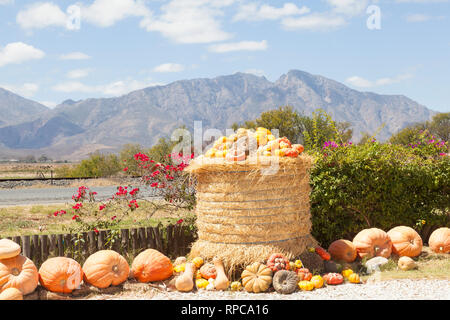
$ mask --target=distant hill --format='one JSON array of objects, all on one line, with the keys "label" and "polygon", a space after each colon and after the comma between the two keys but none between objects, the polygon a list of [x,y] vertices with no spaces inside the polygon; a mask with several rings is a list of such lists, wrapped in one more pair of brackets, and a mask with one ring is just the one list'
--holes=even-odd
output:
[{"label": "distant hill", "polygon": [[339,121],[349,121],[354,131],[353,141],[358,141],[362,132],[374,133],[384,122],[385,126],[377,137],[381,141],[409,124],[430,119],[435,112],[402,95],[384,95],[354,90],[337,81],[293,69],[274,82],[251,74],[240,73],[208,79],[181,80],[162,86],[149,87],[115,98],[87,99],[79,101],[67,100],[51,111],[42,113],[30,121],[6,127],[4,131],[0,131],[0,143],[12,151],[27,148],[27,152],[43,153],[62,159],[79,159],[96,150],[115,151],[126,143],[138,143],[145,146],[151,146],[161,137],[170,135],[173,130],[183,124],[192,130],[194,121],[203,121],[203,129],[214,128],[222,130],[230,127],[232,123],[255,119],[261,112],[277,108],[284,105],[291,105],[295,109],[309,116],[316,108],[322,108]]}]

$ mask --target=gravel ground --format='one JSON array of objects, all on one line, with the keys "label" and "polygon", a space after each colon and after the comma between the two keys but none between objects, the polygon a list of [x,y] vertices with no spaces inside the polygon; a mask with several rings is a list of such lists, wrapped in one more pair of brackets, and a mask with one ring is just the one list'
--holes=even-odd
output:
[{"label": "gravel ground", "polygon": [[89,299],[102,300],[415,300],[450,300],[450,280],[433,280],[427,279],[415,280],[403,279],[399,280],[378,281],[371,283],[360,284],[358,285],[349,283],[336,286],[329,286],[309,292],[298,292],[288,295],[282,295],[275,293],[252,294],[244,292],[222,292],[201,290],[197,292],[188,293],[172,292],[163,291],[155,289],[140,293],[134,292],[126,292],[116,295],[91,296]]}]

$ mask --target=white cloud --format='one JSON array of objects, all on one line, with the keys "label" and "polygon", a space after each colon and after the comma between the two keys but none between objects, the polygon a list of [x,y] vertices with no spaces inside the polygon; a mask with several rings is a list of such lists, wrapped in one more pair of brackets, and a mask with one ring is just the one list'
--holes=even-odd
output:
[{"label": "white cloud", "polygon": [[367,88],[376,87],[380,86],[393,84],[398,83],[411,78],[413,77],[413,75],[409,73],[405,73],[407,74],[403,74],[393,77],[387,77],[378,79],[374,81],[368,80],[364,78],[357,76],[353,76],[346,79],[346,82],[356,87]]},{"label": "white cloud", "polygon": [[155,31],[159,32],[164,36],[178,43],[208,43],[222,41],[229,39],[232,35],[222,30],[219,17],[223,15],[222,7],[232,4],[234,1],[188,0],[173,0],[161,7],[162,14],[158,17],[154,19],[150,17],[144,18],[141,22],[141,26],[148,31]]},{"label": "white cloud", "polygon": [[449,0],[396,0],[396,2],[401,3],[425,3],[423,4],[432,3],[438,3],[449,2]]},{"label": "white cloud", "polygon": [[67,73],[67,77],[70,79],[77,79],[85,77],[89,74],[91,70],[89,69],[76,69],[72,70]]},{"label": "white cloud", "polygon": [[209,51],[219,53],[223,53],[235,51],[260,51],[268,49],[268,45],[266,40],[263,40],[259,42],[257,41],[245,41],[230,43],[223,43],[209,46],[208,49]]},{"label": "white cloud", "polygon": [[51,88],[55,91],[69,93],[75,92],[82,93],[99,93],[108,96],[118,96],[126,94],[130,92],[148,87],[159,85],[162,85],[162,83],[146,82],[130,79],[117,81],[102,85],[87,85],[83,83],[76,81],[66,82],[58,84]]},{"label": "white cloud", "polygon": [[16,17],[16,22],[24,29],[40,29],[52,26],[66,27],[67,18],[66,13],[61,10],[58,5],[49,2],[39,3],[41,2],[30,5],[24,10],[19,11]]},{"label": "white cloud", "polygon": [[21,96],[29,98],[33,96],[39,89],[39,85],[35,83],[25,83],[21,85],[18,85],[0,84],[0,87],[4,88]]},{"label": "white cloud", "polygon": [[59,103],[52,101],[40,101],[39,103],[49,108],[55,108]]},{"label": "white cloud", "polygon": [[285,29],[292,30],[328,30],[337,28],[347,24],[347,20],[340,16],[328,14],[318,13],[313,13],[308,15],[297,18],[286,18],[282,20],[282,24]]},{"label": "white cloud", "polygon": [[160,73],[169,72],[180,72],[184,70],[185,69],[183,65],[174,63],[166,63],[157,66],[152,70],[155,72],[162,72]]},{"label": "white cloud", "polygon": [[14,0],[0,0],[0,5],[6,5],[13,4],[14,2]]},{"label": "white cloud", "polygon": [[272,20],[276,20],[285,17],[296,15],[300,15],[305,14],[310,12],[310,8],[303,6],[300,8],[296,5],[292,3],[285,3],[282,8],[277,8],[266,4],[260,5],[256,3],[250,3],[248,4],[241,5],[238,12],[233,18],[234,21],[239,21],[244,20],[249,21]]},{"label": "white cloud", "polygon": [[18,64],[29,60],[40,59],[46,56],[44,52],[30,45],[20,42],[8,43],[4,48],[0,48],[0,67],[9,64]]},{"label": "white cloud", "polygon": [[406,16],[406,21],[411,22],[423,22],[427,21],[431,19],[431,16],[423,14],[410,14]]},{"label": "white cloud", "polygon": [[92,58],[88,55],[84,53],[80,52],[70,52],[72,53],[64,54],[60,55],[59,59],[62,60],[84,60]]}]

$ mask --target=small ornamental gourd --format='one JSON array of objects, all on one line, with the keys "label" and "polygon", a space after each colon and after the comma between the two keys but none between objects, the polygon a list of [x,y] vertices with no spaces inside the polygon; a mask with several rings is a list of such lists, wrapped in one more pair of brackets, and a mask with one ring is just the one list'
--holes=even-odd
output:
[{"label": "small ornamental gourd", "polygon": [[202,274],[201,276],[200,270],[196,270],[195,275],[195,279],[203,279]]},{"label": "small ornamental gourd", "polygon": [[88,257],[83,266],[84,281],[98,288],[106,288],[112,285],[115,286],[119,285],[127,280],[130,270],[128,263],[125,258],[118,253],[112,250],[101,250]]},{"label": "small ornamental gourd", "polygon": [[415,257],[421,254],[423,244],[422,240],[419,234],[415,230],[410,227],[406,226],[397,226],[388,231],[387,233],[390,238],[392,242],[392,251],[396,254],[400,256]]},{"label": "small ornamental gourd", "polygon": [[20,255],[15,257],[0,260],[0,292],[8,288],[15,288],[21,291],[24,296],[31,293],[35,290],[38,285],[39,281],[39,276],[38,271],[32,260],[24,256]]},{"label": "small ornamental gourd", "polygon": [[177,273],[181,273],[185,271],[185,269],[186,263],[181,263],[183,264],[176,265],[174,268],[174,272]]},{"label": "small ornamental gourd", "polygon": [[289,260],[283,255],[279,253],[274,253],[269,257],[267,261],[267,265],[274,273],[280,270],[289,270],[290,265],[289,264]]},{"label": "small ornamental gourd", "polygon": [[273,273],[271,269],[265,265],[257,262],[255,262],[245,268],[241,275],[242,280],[242,284],[247,292],[251,292],[256,293],[263,292],[267,291],[272,283],[272,277]]},{"label": "small ornamental gourd", "polygon": [[162,281],[167,279],[173,275],[173,266],[169,258],[155,249],[147,249],[136,256],[132,264],[131,268],[134,276],[138,281],[143,283],[157,281]]},{"label": "small ornamental gourd", "polygon": [[319,246],[315,248],[315,251],[322,259],[327,261],[331,259],[331,257],[329,253],[323,248]]},{"label": "small ornamental gourd", "polygon": [[227,289],[229,285],[229,281],[225,273],[223,264],[222,260],[216,257],[212,259],[214,260],[213,261],[215,268],[217,274],[214,283],[216,291],[217,290],[225,290]]},{"label": "small ornamental gourd", "polygon": [[309,269],[305,268],[301,268],[297,270],[297,273],[299,281],[307,281],[311,280],[312,276],[313,276]]},{"label": "small ornamental gourd", "polygon": [[83,273],[81,265],[73,259],[66,257],[55,257],[47,260],[42,264],[39,270],[39,277],[40,283],[43,287],[52,292],[67,294],[80,287],[80,285],[83,279]]},{"label": "small ornamental gourd", "polygon": [[311,291],[315,288],[313,283],[310,281],[301,281],[297,283],[300,290],[305,291]]},{"label": "small ornamental gourd", "polygon": [[230,287],[231,291],[240,291],[242,289],[242,285],[240,281],[235,281],[231,283]]},{"label": "small ornamental gourd", "polygon": [[386,232],[380,229],[376,228],[371,228],[369,229],[365,229],[361,231],[354,237],[353,242],[356,248],[358,254],[360,258],[368,257],[369,258],[379,256],[386,258],[390,257],[392,249],[392,243],[390,238]]},{"label": "small ornamental gourd", "polygon": [[357,273],[353,273],[349,275],[348,279],[350,283],[352,283],[359,284],[361,281],[359,275]]},{"label": "small ornamental gourd", "polygon": [[351,241],[344,239],[340,239],[331,243],[328,249],[328,251],[330,254],[333,260],[340,261],[344,261],[348,263],[352,262],[356,259],[357,255],[357,251],[355,245]]},{"label": "small ornamental gourd", "polygon": [[401,270],[405,271],[417,268],[417,264],[416,263],[412,258],[405,256],[401,257],[400,257],[398,261],[398,266]]},{"label": "small ornamental gourd", "polygon": [[294,262],[296,269],[299,269],[303,267],[303,265],[302,261],[298,259],[299,260],[297,260]]},{"label": "small ornamental gourd", "polygon": [[0,260],[5,259],[16,257],[21,254],[21,247],[15,242],[11,240],[7,239],[0,239]]},{"label": "small ornamental gourd", "polygon": [[197,269],[201,267],[204,263],[204,262],[203,258],[199,257],[196,257],[191,261],[196,265]]},{"label": "small ornamental gourd", "polygon": [[324,284],[324,280],[320,275],[316,275],[312,277],[310,281],[314,286],[316,289],[321,288],[322,288]]},{"label": "small ornamental gourd", "polygon": [[346,269],[342,271],[341,274],[342,274],[344,278],[348,278],[350,275],[354,273],[352,269]]},{"label": "small ornamental gourd", "polygon": [[211,278],[215,279],[217,275],[217,273],[216,269],[214,265],[210,263],[206,263],[200,268],[200,272],[203,278],[207,279],[208,280]]},{"label": "small ornamental gourd", "polygon": [[197,289],[206,289],[206,287],[207,287],[209,283],[208,280],[202,278],[200,279],[196,279],[196,285]]},{"label": "small ornamental gourd", "polygon": [[446,227],[442,227],[437,229],[433,231],[429,238],[428,243],[431,250],[436,253],[449,253],[450,251],[450,228]]},{"label": "small ornamental gourd", "polygon": [[23,295],[21,291],[15,288],[7,288],[0,293],[0,301],[7,300],[23,300]]},{"label": "small ornamental gourd", "polygon": [[281,270],[277,272],[276,272],[274,276],[273,277],[273,286],[276,291],[277,292],[283,294],[289,294],[293,293],[296,289],[298,281],[298,277],[296,273],[293,271]]},{"label": "small ornamental gourd", "polygon": [[337,273],[328,273],[323,276],[323,278],[327,284],[328,285],[338,285],[343,283],[344,279],[344,278],[341,274]]},{"label": "small ornamental gourd", "polygon": [[189,263],[186,263],[185,270],[182,275],[178,276],[175,282],[175,286],[178,291],[184,292],[188,292],[192,290],[194,286],[194,280],[193,280],[196,269],[196,268],[195,264],[191,263],[187,262]]}]

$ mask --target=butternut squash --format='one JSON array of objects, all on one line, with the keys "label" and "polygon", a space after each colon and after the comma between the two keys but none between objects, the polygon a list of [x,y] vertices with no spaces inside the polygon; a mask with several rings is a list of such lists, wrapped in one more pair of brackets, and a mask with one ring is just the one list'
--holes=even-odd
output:
[{"label": "butternut squash", "polygon": [[213,260],[214,265],[216,269],[217,274],[214,284],[215,282],[215,289],[218,290],[227,290],[229,286],[229,281],[225,273],[223,264],[222,260],[216,257]]},{"label": "butternut squash", "polygon": [[194,276],[196,269],[196,267],[194,263],[188,262],[185,267],[185,271],[179,276],[178,277],[175,282],[175,286],[177,290],[183,292],[187,292],[191,291],[194,287]]}]

